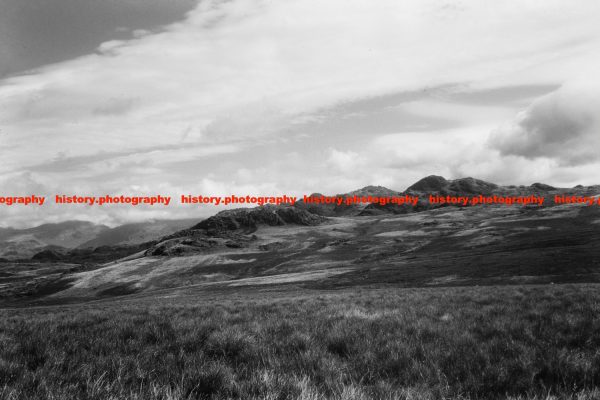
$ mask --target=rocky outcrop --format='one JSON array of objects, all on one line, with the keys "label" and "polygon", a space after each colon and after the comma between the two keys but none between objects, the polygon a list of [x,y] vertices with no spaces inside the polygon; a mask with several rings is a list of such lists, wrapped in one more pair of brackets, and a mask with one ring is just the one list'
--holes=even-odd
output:
[{"label": "rocky outcrop", "polygon": [[498,189],[499,186],[493,183],[488,182],[481,180],[468,177],[468,178],[457,179],[450,181],[449,190],[451,193],[464,194],[481,194],[485,195],[493,193],[494,190]]},{"label": "rocky outcrop", "polygon": [[[311,213],[323,216],[348,216],[361,215],[365,209],[369,204],[367,203],[347,204],[343,203],[338,205],[334,203],[327,204],[319,203],[305,203],[301,198],[293,207],[304,210]],[[400,196],[401,193],[382,186],[369,185],[357,190],[342,194],[337,194],[333,196],[326,196],[345,199],[348,198],[372,196],[377,197],[391,197]],[[320,193],[314,193],[307,197],[318,199],[325,196]],[[368,213],[364,215],[372,215]]]},{"label": "rocky outcrop", "polygon": [[441,192],[446,189],[450,184],[448,180],[441,176],[431,175],[423,178],[407,188],[406,192]]},{"label": "rocky outcrop", "polygon": [[542,191],[549,191],[556,190],[556,188],[552,186],[546,184],[540,183],[535,183],[530,186],[533,190]]},{"label": "rocky outcrop", "polygon": [[208,235],[217,235],[223,232],[241,230],[245,232],[251,232],[257,229],[261,225],[276,226],[290,224],[303,225],[308,226],[321,224],[325,219],[322,216],[316,215],[308,211],[289,206],[280,206],[267,205],[250,209],[239,209],[223,211],[203,221],[191,228],[193,230],[202,230],[206,231]]},{"label": "rocky outcrop", "polygon": [[423,193],[428,194],[433,193],[437,194],[450,195],[481,194],[486,195],[492,193],[500,187],[498,185],[488,182],[470,177],[453,180],[447,180],[440,176],[431,175],[418,181],[405,190],[408,193]]}]

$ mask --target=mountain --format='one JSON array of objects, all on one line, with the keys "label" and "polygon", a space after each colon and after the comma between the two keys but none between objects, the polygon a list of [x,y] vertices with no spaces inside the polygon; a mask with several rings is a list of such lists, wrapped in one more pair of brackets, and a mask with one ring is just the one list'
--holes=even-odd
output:
[{"label": "mountain", "polygon": [[246,231],[251,231],[256,230],[259,225],[279,226],[288,224],[307,225],[316,225],[322,221],[322,218],[304,210],[300,210],[287,206],[281,206],[267,205],[250,209],[239,209],[222,211],[214,216],[204,220],[197,224],[191,229],[202,229],[211,234],[242,229]]},{"label": "mountain", "polygon": [[447,180],[443,177],[439,176],[431,175],[420,180],[406,189],[406,193],[431,193],[447,195],[460,194],[483,194],[485,195],[490,194],[499,187],[498,185],[470,177],[453,180]]},{"label": "mountain", "polygon": [[190,227],[199,221],[196,219],[178,219],[176,220],[154,220],[145,222],[125,224],[111,229],[110,228],[100,233],[93,238],[77,246],[80,248],[93,248],[103,246],[117,246],[136,245],[158,239],[162,237],[170,235],[176,232]]},{"label": "mountain", "polygon": [[85,221],[69,221],[53,224],[44,224],[36,227],[24,229],[6,228],[0,228],[0,258],[5,258],[10,260],[19,259],[27,259],[37,255],[37,260],[54,259],[75,257],[79,260],[87,258],[87,253],[96,248],[102,248],[101,253],[110,253],[110,248],[114,248],[116,254],[127,254],[126,247],[136,248],[143,243],[151,242],[191,226],[197,223],[198,219],[179,219],[177,220],[155,220],[144,222],[126,224],[113,228]]},{"label": "mountain", "polygon": [[[338,194],[334,197],[348,198],[369,196],[382,197],[401,197],[405,195],[418,196],[420,200],[416,206],[404,204],[391,204],[363,203],[346,205],[346,204],[316,204],[300,200],[294,206],[322,216],[362,216],[386,214],[403,214],[411,212],[417,212],[436,207],[429,204],[426,198],[429,194],[452,195],[490,194],[503,191],[503,188],[495,184],[472,178],[464,178],[453,180],[448,180],[440,176],[432,175],[422,179],[410,186],[403,192],[397,191],[381,186],[369,186],[343,194]],[[324,195],[316,193],[308,197],[319,198]]]},{"label": "mountain", "polygon": [[[29,299],[51,300],[56,302],[99,298],[136,293],[140,296],[172,296],[199,291],[228,290],[234,293],[255,288],[266,294],[272,289],[300,288],[313,289],[382,285],[421,287],[582,282],[600,282],[600,208],[574,204],[543,207],[504,206],[444,207],[376,208],[373,204],[360,208],[326,211],[340,214],[325,217],[294,206],[267,206],[223,211],[188,228],[135,248],[119,249],[120,260],[113,257],[117,247],[98,248],[97,261],[114,254],[111,261],[83,267],[72,266],[78,259],[57,250],[44,252],[35,257],[38,261],[61,267],[65,274],[37,278],[34,288],[25,284],[31,281],[31,272],[10,271],[10,285]],[[562,193],[585,195],[600,194],[600,187],[556,188],[542,184],[527,186],[502,186],[471,178],[450,180],[435,176],[422,179],[402,193],[379,187],[367,187],[348,194],[385,195],[415,193],[463,194],[494,193],[522,194],[543,192],[547,196]],[[39,268],[39,275],[53,268]],[[22,282],[23,289],[18,289],[16,282]]]},{"label": "mountain", "polygon": [[369,185],[357,190],[355,190],[339,196],[349,197],[358,196],[360,197],[367,196],[388,197],[400,195],[400,192],[395,191],[382,186],[377,186]]},{"label": "mountain", "polygon": [[17,258],[28,258],[49,246],[57,246],[63,248],[74,248],[85,242],[110,229],[110,228],[104,225],[100,225],[85,221],[68,221],[59,223],[45,224],[36,227],[24,229],[4,228],[0,229],[0,257],[12,259]]},{"label": "mountain", "polygon": [[[427,195],[432,194],[464,196],[481,194],[486,195],[496,194],[513,195],[533,194],[557,192],[561,190],[541,183],[536,183],[530,186],[503,186],[470,177],[452,180],[448,180],[440,176],[433,175],[424,178],[407,188],[406,192],[400,192],[381,186],[368,186],[343,194],[332,196],[324,196],[318,193],[308,196],[313,198],[332,197],[344,199],[348,198],[372,196],[379,197],[394,197],[419,196],[417,205],[388,203],[383,205],[377,203],[339,204],[332,203],[328,204],[299,201],[293,206],[280,206],[268,205],[252,208],[243,208],[223,211],[198,223],[190,228],[166,236],[152,244],[144,253],[147,256],[178,257],[218,252],[230,249],[246,249],[255,247],[256,238],[255,231],[262,227],[315,226],[327,223],[329,217],[349,218],[367,216],[398,215],[422,212],[448,206],[428,203]],[[268,249],[280,247],[280,243],[262,243],[261,249]]]},{"label": "mountain", "polygon": [[552,191],[557,189],[557,188],[546,184],[540,183],[535,183],[530,186],[530,187],[535,190],[542,191]]},{"label": "mountain", "polygon": [[202,221],[189,229],[184,230],[163,238],[146,251],[145,255],[158,256],[181,256],[225,249],[230,248],[234,249],[247,248],[255,238],[252,233],[261,227],[281,227],[290,225],[305,226],[315,226],[325,221],[324,217],[290,206],[283,206],[266,205],[253,208],[245,208],[223,211]]},{"label": "mountain", "polygon": [[75,247],[104,231],[109,230],[108,226],[95,224],[87,221],[66,221],[59,223],[52,223],[40,225],[36,227],[24,229],[4,228],[0,228],[0,241],[5,242],[12,242],[21,239],[25,237],[37,240],[46,244],[70,248]]},{"label": "mountain", "polygon": [[[21,301],[75,301],[136,293],[152,295],[158,290],[181,294],[185,291],[238,290],[251,287],[297,286],[308,288],[332,288],[382,284],[409,287],[567,282],[600,282],[600,207],[577,204],[550,205],[543,207],[503,206],[430,206],[420,203],[415,206],[364,204],[342,208],[329,205],[310,207],[307,203],[296,206],[266,206],[222,211],[205,220],[156,221],[113,228],[101,228],[101,233],[73,249],[47,245],[41,232],[61,233],[58,228],[45,226],[36,232],[39,236],[21,240],[33,247],[47,246],[38,251],[30,262],[0,262],[0,287],[11,288],[5,298]],[[593,196],[600,194],[600,186],[557,188],[542,183],[503,186],[472,178],[449,180],[436,175],[422,179],[401,192],[378,186],[369,186],[340,196],[425,196],[431,193],[459,195],[496,194],[514,195],[543,194],[547,197],[562,194]],[[3,238],[15,238],[18,230],[5,228],[0,233]],[[19,249],[2,247],[5,254]]]},{"label": "mountain", "polygon": [[[305,210],[311,213],[323,216],[339,216],[358,215],[369,205],[365,203],[351,204],[329,204],[305,202],[303,198],[295,203],[294,207]],[[382,197],[393,197],[401,195],[401,193],[382,186],[374,186],[370,185],[344,194],[338,194],[326,197],[347,198],[371,196]],[[319,193],[312,193],[309,198],[317,199],[325,196]]]},{"label": "mountain", "polygon": [[[526,195],[543,193],[548,195],[575,191],[584,195],[597,192],[600,186],[585,187],[580,185],[570,189],[558,188],[538,182],[528,186],[503,186],[470,177],[450,180],[440,176],[430,175],[410,185],[405,191],[397,191],[381,186],[367,186],[347,193],[328,196],[342,199],[369,196],[386,197],[419,196],[418,204],[385,204],[369,203],[346,204],[307,202],[301,199],[292,207],[280,207],[268,206],[249,209],[227,210],[198,223],[197,219],[157,220],[126,224],[113,228],[84,221],[69,221],[53,224],[46,224],[27,229],[0,228],[0,258],[11,259],[29,258],[54,246],[54,250],[68,258],[74,254],[78,260],[87,259],[90,252],[85,249],[102,248],[102,257],[93,256],[92,259],[110,259],[110,249],[114,248],[116,255],[128,254],[127,248],[149,248],[165,238],[192,227],[193,231],[203,230],[210,236],[220,232],[249,231],[255,230],[259,225],[270,225],[274,226],[287,224],[310,225],[322,222],[317,218],[334,217],[374,216],[389,214],[399,215],[447,206],[447,204],[430,204],[427,198],[428,194],[451,195]],[[41,253],[40,258],[48,257],[57,258],[58,254]],[[324,196],[314,192],[309,198],[320,198]],[[242,242],[233,240],[228,243],[232,246],[238,245]],[[81,251],[72,252],[73,248]]]}]

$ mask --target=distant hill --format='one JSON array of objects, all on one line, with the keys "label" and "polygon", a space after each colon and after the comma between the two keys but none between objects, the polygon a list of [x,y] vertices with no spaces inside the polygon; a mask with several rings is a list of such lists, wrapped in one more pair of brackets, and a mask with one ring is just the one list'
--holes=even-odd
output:
[{"label": "distant hill", "polygon": [[48,245],[54,245],[68,248],[77,246],[105,231],[110,229],[109,227],[86,221],[66,221],[59,223],[52,223],[40,225],[36,227],[24,229],[4,228],[0,228],[0,241],[3,242],[7,241],[14,242],[21,240],[37,240]]},{"label": "distant hill", "polygon": [[66,221],[61,223],[45,224],[31,228],[24,229],[4,228],[0,228],[0,257],[12,259],[17,258],[28,258],[49,246],[57,246],[63,248],[74,248],[85,242],[110,229],[110,228],[104,225],[95,224],[87,221]]},{"label": "distant hill", "polygon": [[[214,235],[227,236],[226,245],[233,248],[246,245],[237,237],[243,232],[251,232],[261,225],[311,225],[320,224],[323,217],[375,216],[385,214],[404,214],[425,211],[448,205],[444,204],[429,204],[427,196],[431,194],[450,195],[526,195],[543,193],[549,196],[562,193],[577,193],[581,195],[598,194],[600,186],[577,186],[573,188],[558,188],[537,182],[529,186],[519,185],[503,186],[470,177],[457,179],[447,179],[441,176],[431,175],[419,180],[403,191],[398,191],[381,186],[370,185],[347,193],[324,196],[346,198],[355,196],[400,197],[409,195],[419,197],[418,204],[378,204],[374,203],[342,204],[305,203],[302,198],[293,206],[268,206],[223,211],[200,222],[196,219],[158,220],[126,224],[115,228],[84,221],[70,221],[54,224],[46,224],[27,229],[0,228],[0,258],[9,259],[29,258],[41,252],[38,258],[59,258],[62,254],[71,259],[74,254],[80,259],[84,259],[97,247],[103,259],[108,259],[112,247],[118,255],[158,247],[166,240],[179,246],[181,241],[193,231],[195,236],[199,231],[204,232],[202,238],[192,240],[191,247],[214,246]],[[319,192],[309,197],[323,197]]]},{"label": "distant hill", "polygon": [[198,219],[178,219],[176,220],[154,220],[145,222],[125,224],[114,228],[105,230],[93,238],[77,246],[80,248],[93,248],[103,246],[130,245],[135,245],[157,239],[174,233],[183,229],[189,228],[198,222]]},{"label": "distant hill", "polygon": [[179,219],[177,220],[154,220],[145,222],[126,224],[114,228],[85,221],[69,221],[53,224],[44,224],[36,227],[24,229],[6,228],[0,228],[0,258],[13,259],[26,259],[37,255],[38,259],[49,257],[57,258],[58,254],[65,253],[73,249],[80,249],[117,246],[122,247],[133,246],[152,241],[189,227],[197,223],[198,219]]}]

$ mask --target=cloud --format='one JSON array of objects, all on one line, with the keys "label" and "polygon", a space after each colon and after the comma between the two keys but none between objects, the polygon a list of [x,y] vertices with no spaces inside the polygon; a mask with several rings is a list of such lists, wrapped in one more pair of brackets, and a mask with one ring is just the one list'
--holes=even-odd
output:
[{"label": "cloud", "polygon": [[25,2],[18,0],[2,0],[0,4],[0,76],[11,73],[19,73],[51,63],[67,60],[89,53],[102,42],[114,39],[127,39],[144,34],[148,31],[160,31],[162,26],[179,20],[197,4],[197,0],[143,0],[98,1],[94,0],[29,0]]},{"label": "cloud", "polygon": [[338,171],[347,172],[351,171],[355,169],[364,167],[363,161],[361,157],[356,153],[352,151],[342,151],[334,149],[330,149],[329,153],[329,157],[327,159],[327,163],[337,169]]},{"label": "cloud", "polygon": [[572,166],[588,164],[593,162],[600,161],[600,86],[595,82],[590,82],[585,85],[566,86],[552,93],[535,100],[528,108],[518,114],[514,120],[494,131],[490,138],[490,146],[500,151],[501,155],[513,155],[531,159],[548,158],[556,161],[562,166]]},{"label": "cloud", "polygon": [[[510,1],[502,2],[418,0],[407,1],[381,0],[375,5],[368,0],[212,1],[203,1],[181,21],[158,31],[140,32],[132,38],[111,36],[92,53],[0,81],[0,117],[2,158],[0,179],[20,173],[31,173],[36,181],[23,180],[34,189],[36,182],[45,182],[50,190],[108,193],[147,190],[200,191],[199,182],[206,178],[215,184],[203,187],[232,190],[345,192],[371,183],[401,188],[428,173],[449,175],[464,174],[494,178],[524,180],[519,171],[501,167],[506,162],[539,172],[539,177],[555,177],[547,166],[592,157],[594,123],[586,119],[596,100],[573,102],[586,86],[574,87],[566,100],[536,100],[518,120],[496,133],[487,146],[487,134],[522,108],[524,103],[582,75],[582,65],[593,64],[600,41],[597,25],[600,3],[589,0]],[[132,216],[123,210],[106,216],[86,209],[74,215],[125,221]],[[31,217],[31,224],[70,215],[59,208]],[[585,172],[576,168],[562,173],[562,181],[579,180]],[[567,140],[551,130],[554,125],[572,129],[572,140]],[[173,216],[185,212],[173,207]],[[584,76],[595,80],[593,71]]]},{"label": "cloud", "polygon": [[139,100],[138,98],[124,97],[119,98],[111,98],[96,108],[92,110],[92,113],[96,115],[120,115],[125,114],[132,110],[135,106]]}]

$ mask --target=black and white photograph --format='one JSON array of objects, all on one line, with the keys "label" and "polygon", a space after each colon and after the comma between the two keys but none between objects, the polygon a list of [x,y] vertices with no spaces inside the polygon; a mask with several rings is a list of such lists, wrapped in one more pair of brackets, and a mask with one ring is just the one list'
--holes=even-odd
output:
[{"label": "black and white photograph", "polygon": [[600,400],[600,1],[587,0],[0,0],[0,400]]}]

